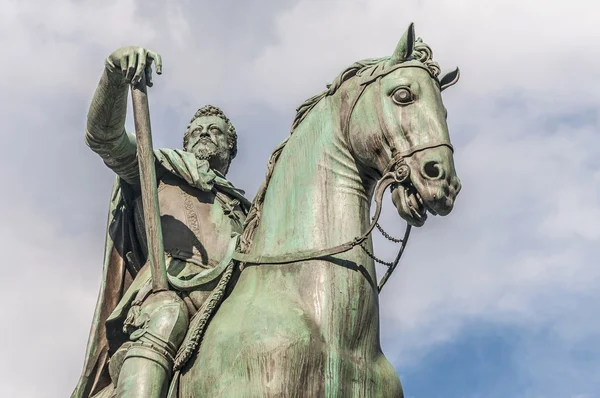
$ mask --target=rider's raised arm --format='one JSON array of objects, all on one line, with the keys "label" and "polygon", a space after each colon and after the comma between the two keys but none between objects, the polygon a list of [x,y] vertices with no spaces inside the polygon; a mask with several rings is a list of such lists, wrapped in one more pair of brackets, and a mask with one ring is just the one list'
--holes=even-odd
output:
[{"label": "rider's raised arm", "polygon": [[111,71],[108,64],[103,73],[92,100],[88,113],[85,140],[87,145],[104,160],[105,164],[124,180],[131,184],[139,185],[139,169],[136,156],[137,148],[134,136],[126,132],[124,127],[126,114],[127,99],[129,84],[119,71]]},{"label": "rider's raised arm", "polygon": [[137,158],[137,148],[135,136],[126,132],[124,128],[127,108],[127,98],[130,83],[136,84],[142,73],[146,73],[147,86],[152,86],[151,73],[151,63],[155,60],[157,73],[161,73],[162,64],[159,55],[140,47],[123,47],[114,52],[107,58],[105,67],[88,112],[85,140],[88,146],[103,159],[106,165],[127,182],[133,185],[139,185],[139,168]]}]

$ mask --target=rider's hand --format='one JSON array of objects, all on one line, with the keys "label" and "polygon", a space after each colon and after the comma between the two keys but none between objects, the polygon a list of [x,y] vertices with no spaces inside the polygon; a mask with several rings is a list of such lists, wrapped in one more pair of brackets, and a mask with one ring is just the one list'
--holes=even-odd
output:
[{"label": "rider's hand", "polygon": [[162,63],[161,56],[155,52],[141,47],[133,46],[129,46],[120,48],[108,56],[106,60],[106,67],[112,72],[122,74],[126,81],[134,85],[141,81],[142,73],[146,73],[146,85],[152,87],[152,63],[155,62],[156,66],[156,71],[159,76],[162,72]]}]

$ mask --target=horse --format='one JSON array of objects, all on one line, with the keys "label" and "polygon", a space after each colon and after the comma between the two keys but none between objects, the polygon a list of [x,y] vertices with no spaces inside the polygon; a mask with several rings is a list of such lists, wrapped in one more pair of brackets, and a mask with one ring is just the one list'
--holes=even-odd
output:
[{"label": "horse", "polygon": [[355,244],[343,250],[326,250],[346,242],[355,242],[371,224],[370,207],[378,181],[391,172],[405,174],[391,185],[393,202],[400,217],[413,226],[423,226],[428,213],[444,216],[450,213],[461,186],[455,168],[441,91],[459,81],[459,68],[442,76],[429,46],[416,36],[411,24],[400,40],[392,56],[358,61],[345,70],[321,93],[309,99],[299,108],[289,138],[275,150],[268,164],[267,178],[259,190],[245,225],[240,257],[242,262],[236,282],[208,324],[198,349],[180,374],[178,396],[241,397],[286,397],[315,396],[338,397],[403,397],[399,376],[381,350],[379,331],[379,305],[374,262],[366,251],[372,251],[372,238],[364,240],[364,251]]}]

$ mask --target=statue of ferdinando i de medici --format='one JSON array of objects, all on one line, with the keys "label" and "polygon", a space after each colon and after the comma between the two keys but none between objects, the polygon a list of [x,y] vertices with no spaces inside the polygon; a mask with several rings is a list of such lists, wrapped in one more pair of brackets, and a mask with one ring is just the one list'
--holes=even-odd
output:
[{"label": "statue of ferdinando i de medici", "polygon": [[183,150],[160,149],[155,151],[160,216],[171,290],[152,294],[147,260],[147,249],[141,198],[140,177],[135,136],[124,130],[129,84],[139,81],[143,72],[151,87],[151,63],[155,61],[157,73],[161,73],[162,66],[159,54],[139,47],[124,47],[110,55],[89,109],[85,141],[117,175],[111,200],[104,268],[104,278],[91,332],[84,373],[74,393],[74,397],[109,397],[115,395],[125,397],[165,396],[172,374],[175,357],[188,329],[191,318],[204,306],[225,271],[217,268],[228,254],[232,238],[240,234],[250,203],[225,177],[237,150],[237,134],[230,121],[220,109],[210,105],[199,109],[193,117],[183,137]]},{"label": "statue of ferdinando i de medici", "polygon": [[[151,66],[162,72],[160,55],[139,47],[123,47],[109,56],[89,111],[85,142],[117,175],[110,204],[102,284],[90,335],[83,372],[72,398],[142,397],[171,398],[208,397],[404,397],[398,374],[382,351],[380,338],[379,293],[402,257],[411,227],[423,227],[429,215],[450,215],[461,186],[455,167],[442,92],[460,79],[458,68],[443,75],[429,45],[416,36],[411,23],[390,56],[362,59],[345,68],[323,91],[302,102],[292,123],[291,134],[271,153],[265,178],[251,204],[225,177],[236,149],[236,132],[224,113],[211,105],[198,110],[184,134],[184,150],[152,149],[145,87],[152,85]],[[404,237],[395,239],[379,226],[383,194],[388,188],[399,218],[408,224]],[[372,233],[376,227],[389,239],[402,245],[393,262],[384,262],[374,255]],[[128,90],[131,85],[137,135],[126,134],[124,127]],[[377,277],[375,261],[389,267],[383,277]]]}]

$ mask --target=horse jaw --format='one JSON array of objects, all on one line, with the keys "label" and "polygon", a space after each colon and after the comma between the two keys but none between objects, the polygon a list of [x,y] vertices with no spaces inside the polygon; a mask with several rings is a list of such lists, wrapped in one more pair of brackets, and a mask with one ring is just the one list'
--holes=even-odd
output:
[{"label": "horse jaw", "polygon": [[404,219],[410,225],[417,227],[423,226],[427,218],[427,212],[422,197],[413,186],[397,185],[392,190],[392,201],[396,208],[400,217]]},{"label": "horse jaw", "polygon": [[454,167],[452,151],[449,147],[442,146],[417,152],[405,159],[410,171],[410,182],[396,187],[392,192],[392,200],[398,210],[400,216],[413,226],[422,226],[427,218],[427,212],[435,215],[446,216],[452,211],[456,198],[461,188],[461,184]]}]

